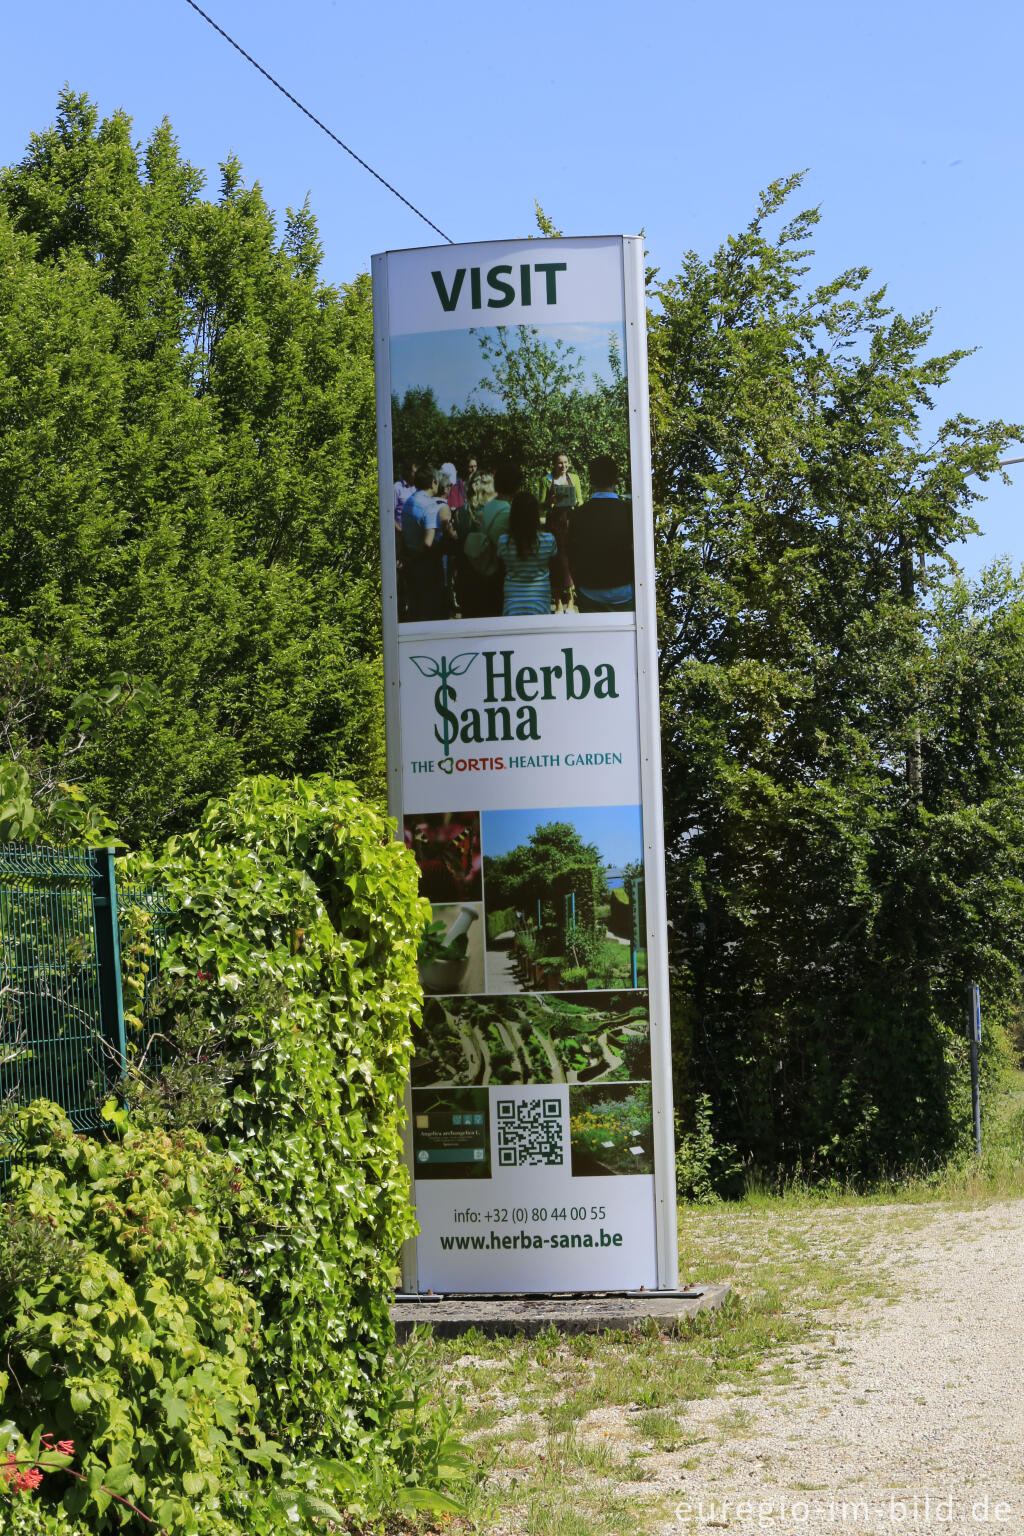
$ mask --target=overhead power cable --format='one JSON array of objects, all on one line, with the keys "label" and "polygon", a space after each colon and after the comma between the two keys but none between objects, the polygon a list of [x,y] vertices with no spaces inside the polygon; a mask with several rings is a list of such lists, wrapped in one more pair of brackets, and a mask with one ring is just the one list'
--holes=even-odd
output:
[{"label": "overhead power cable", "polygon": [[306,107],[248,53],[193,0],[185,1],[262,75],[305,115],[387,189],[448,243],[454,243],[451,238],[341,139]]}]

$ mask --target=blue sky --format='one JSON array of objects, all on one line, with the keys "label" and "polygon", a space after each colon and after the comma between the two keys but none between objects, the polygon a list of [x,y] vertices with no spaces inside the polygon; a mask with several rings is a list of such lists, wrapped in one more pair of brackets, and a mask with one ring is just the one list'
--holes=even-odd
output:
[{"label": "blue sky", "polygon": [[574,825],[583,841],[594,845],[600,850],[606,866],[620,868],[626,863],[641,859],[643,855],[641,808],[637,805],[533,810],[485,811],[481,813],[481,844],[484,858],[500,856],[527,842],[536,828],[553,822],[569,822]]},{"label": "blue sky", "polygon": [[[566,234],[646,232],[650,263],[670,275],[689,248],[706,255],[750,219],[760,189],[774,178],[808,167],[794,210],[812,204],[822,211],[812,276],[823,279],[863,262],[904,313],[936,310],[934,348],[976,347],[940,398],[941,413],[1022,419],[1020,265],[1024,241],[1020,73],[1024,58],[1024,7],[1016,0],[869,0],[847,7],[816,0],[741,0],[719,7],[683,0],[612,6],[599,0],[522,1],[514,10],[455,0],[442,7],[396,0],[385,10],[321,0],[204,0],[204,8],[282,82],[457,241],[532,234],[535,197]],[[185,154],[217,183],[217,163],[232,151],[278,211],[310,194],[326,250],[324,276],[340,283],[366,267],[373,251],[435,242],[438,237],[280,96],[181,0],[51,0],[45,7],[7,7],[0,73],[0,153],[4,164],[20,157],[30,132],[51,120],[62,83],[90,93],[105,112],[124,107],[142,138],[166,114]],[[962,551],[969,570],[1002,552],[1024,562],[1023,465],[1012,489],[996,487],[976,514],[987,534]]]},{"label": "blue sky", "polygon": [[[495,333],[496,328],[479,327],[474,330],[433,332],[391,337],[391,390],[402,400],[410,386],[432,387],[439,405],[445,411],[471,403],[482,406],[501,407],[502,401],[496,393],[478,386],[492,372],[481,353],[480,336]],[[573,361],[581,367],[587,388],[595,375],[605,382],[613,382],[609,359],[609,340],[613,331],[617,333],[620,359],[625,357],[625,327],[620,321],[603,324],[538,325],[530,328],[541,342],[549,346],[560,339],[575,351]],[[516,327],[511,338],[514,345]]]}]

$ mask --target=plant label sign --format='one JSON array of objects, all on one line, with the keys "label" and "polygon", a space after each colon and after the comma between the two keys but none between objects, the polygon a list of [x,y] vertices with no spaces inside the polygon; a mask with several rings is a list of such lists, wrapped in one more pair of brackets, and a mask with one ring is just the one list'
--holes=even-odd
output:
[{"label": "plant label sign", "polygon": [[403,1258],[408,1291],[535,1292],[676,1287],[677,1268],[642,240],[619,236],[433,247],[374,256],[373,271],[389,802],[432,908],[418,956],[425,1003],[415,1033],[406,1144],[421,1234]]}]

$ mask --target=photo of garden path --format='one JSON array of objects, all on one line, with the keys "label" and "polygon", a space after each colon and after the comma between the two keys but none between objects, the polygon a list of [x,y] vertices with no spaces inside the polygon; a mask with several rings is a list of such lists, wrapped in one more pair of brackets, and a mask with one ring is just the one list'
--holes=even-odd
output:
[{"label": "photo of garden path", "polygon": [[552,1083],[605,1083],[650,1077],[649,1015],[646,995],[624,992],[531,995],[497,998],[427,998],[421,1024],[414,1033],[413,1084],[418,1087]]},{"label": "photo of garden path", "polygon": [[485,901],[487,992],[493,995],[646,987],[647,973],[641,808],[629,806],[483,812],[482,833]]}]

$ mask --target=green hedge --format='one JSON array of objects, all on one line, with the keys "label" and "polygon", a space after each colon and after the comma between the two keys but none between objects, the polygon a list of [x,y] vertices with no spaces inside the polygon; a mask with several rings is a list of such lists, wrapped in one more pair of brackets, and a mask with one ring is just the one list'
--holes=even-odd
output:
[{"label": "green hedge", "polygon": [[517,914],[515,908],[503,908],[487,914],[487,925],[488,939],[493,942],[500,934],[515,930],[518,922]]},{"label": "green hedge", "polygon": [[630,938],[632,933],[632,924],[628,894],[624,888],[617,887],[610,890],[610,907],[608,925],[611,932],[621,937]]},{"label": "green hedge", "polygon": [[264,1416],[285,1444],[370,1465],[379,1455],[381,1420],[386,1415],[385,1362],[393,1337],[389,1306],[402,1241],[414,1230],[406,1172],[401,1160],[401,1127],[412,1023],[421,1005],[415,953],[430,908],[418,898],[416,863],[392,835],[391,823],[364,803],[353,786],[322,777],[304,781],[261,777],[244,781],[229,798],[208,807],[197,834],[170,841],[160,860],[131,859],[132,876],[161,886],[175,907],[163,962],[164,988],[178,979],[172,1002],[180,1029],[198,1017],[205,1021],[206,1038],[191,1039],[191,1056],[210,1059],[220,1087],[204,1096],[206,1128],[241,1165],[273,1217],[259,1232],[241,1231],[251,1259],[241,1276],[262,1317],[262,1336],[252,1369]]}]

